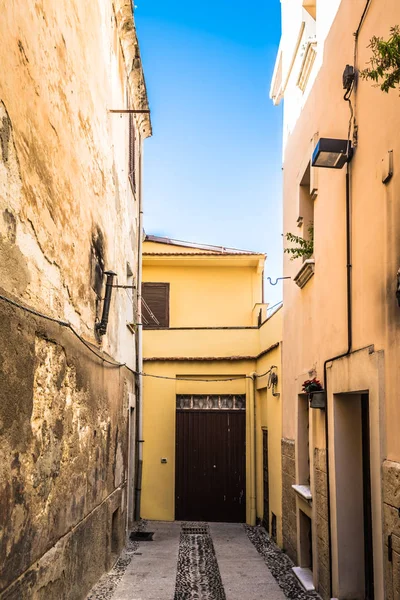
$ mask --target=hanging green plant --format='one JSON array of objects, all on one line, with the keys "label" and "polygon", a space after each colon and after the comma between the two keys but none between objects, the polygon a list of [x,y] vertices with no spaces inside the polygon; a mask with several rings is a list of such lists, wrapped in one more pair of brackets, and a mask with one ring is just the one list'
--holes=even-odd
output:
[{"label": "hanging green plant", "polygon": [[369,62],[370,66],[359,73],[361,78],[372,80],[378,85],[382,91],[388,93],[390,89],[395,89],[400,83],[400,27],[397,25],[390,29],[390,35],[389,39],[385,41],[382,37],[373,36],[368,47],[372,49],[372,56]]},{"label": "hanging green plant", "polygon": [[311,223],[307,229],[309,236],[308,240],[302,237],[291,233],[286,233],[285,237],[287,241],[296,245],[292,247],[284,248],[284,252],[290,254],[290,260],[294,260],[297,258],[302,257],[308,259],[312,257],[314,250],[314,229]]}]

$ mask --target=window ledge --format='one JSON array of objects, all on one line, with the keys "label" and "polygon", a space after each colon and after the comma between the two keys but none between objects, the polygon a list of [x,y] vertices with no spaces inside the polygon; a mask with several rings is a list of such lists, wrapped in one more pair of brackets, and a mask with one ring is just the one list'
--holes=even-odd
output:
[{"label": "window ledge", "polygon": [[315,587],[313,583],[313,576],[312,571],[308,568],[297,567],[293,567],[292,570],[304,589],[307,591],[314,591]]},{"label": "window ledge", "polygon": [[301,267],[297,273],[294,278],[294,282],[301,288],[303,288],[311,278],[314,274],[315,266],[315,259],[311,258],[304,261]]},{"label": "window ledge", "polygon": [[307,502],[312,501],[312,495],[309,486],[295,484],[297,485],[292,485],[292,487],[297,494],[307,501]]}]

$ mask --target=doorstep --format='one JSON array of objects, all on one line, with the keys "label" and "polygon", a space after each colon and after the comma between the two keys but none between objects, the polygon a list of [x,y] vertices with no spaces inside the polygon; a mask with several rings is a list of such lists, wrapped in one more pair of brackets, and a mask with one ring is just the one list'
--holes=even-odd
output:
[{"label": "doorstep", "polygon": [[292,570],[304,589],[308,592],[311,591],[316,591],[313,583],[313,576],[312,572],[309,568],[293,567]]}]

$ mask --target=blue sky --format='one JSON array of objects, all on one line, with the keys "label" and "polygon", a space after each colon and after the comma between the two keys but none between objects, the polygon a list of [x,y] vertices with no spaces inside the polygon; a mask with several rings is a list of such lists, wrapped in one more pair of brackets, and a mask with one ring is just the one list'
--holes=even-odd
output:
[{"label": "blue sky", "polygon": [[[281,171],[281,107],[274,107],[269,98],[269,88],[280,35],[280,0],[216,0],[208,3],[189,0],[136,0],[135,16],[152,115],[153,137],[145,142],[144,175],[144,223],[146,232],[185,240],[267,252],[266,276],[281,276],[282,264]],[[282,298],[281,286],[266,286],[266,300],[273,304]]]}]

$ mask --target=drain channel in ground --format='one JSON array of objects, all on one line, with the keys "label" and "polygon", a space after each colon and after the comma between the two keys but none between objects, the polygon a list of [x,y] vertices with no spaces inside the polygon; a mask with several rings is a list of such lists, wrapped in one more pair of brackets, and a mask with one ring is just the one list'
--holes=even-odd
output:
[{"label": "drain channel in ground", "polygon": [[176,584],[174,600],[226,600],[219,569],[211,536],[207,524],[184,523],[182,527],[180,537]]}]

